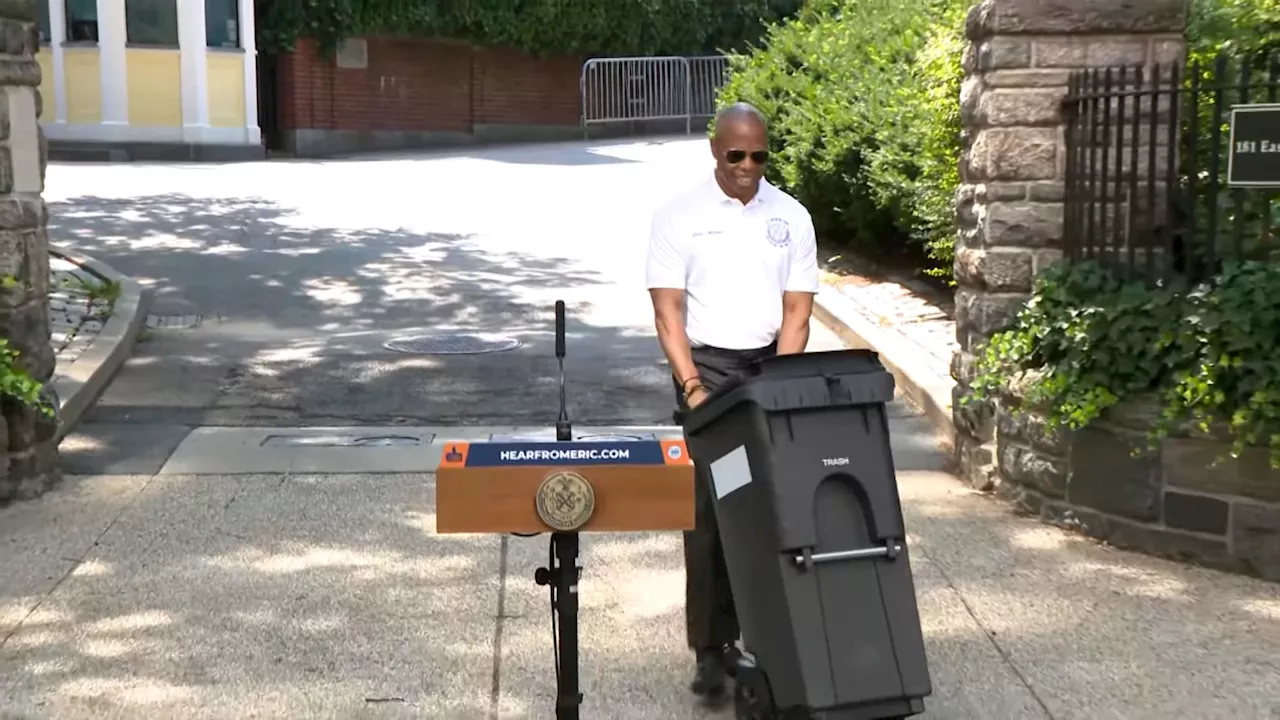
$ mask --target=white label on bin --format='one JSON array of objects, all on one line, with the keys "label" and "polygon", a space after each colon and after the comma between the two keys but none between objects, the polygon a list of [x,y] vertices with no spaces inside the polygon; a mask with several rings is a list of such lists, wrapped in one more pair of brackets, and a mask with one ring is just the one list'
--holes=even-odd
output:
[{"label": "white label on bin", "polygon": [[740,446],[712,463],[710,468],[717,499],[721,499],[730,493],[747,485],[752,479],[745,446]]}]

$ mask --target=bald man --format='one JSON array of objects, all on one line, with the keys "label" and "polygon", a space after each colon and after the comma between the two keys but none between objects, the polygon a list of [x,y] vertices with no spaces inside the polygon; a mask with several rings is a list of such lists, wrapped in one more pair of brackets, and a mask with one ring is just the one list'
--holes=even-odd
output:
[{"label": "bald man", "polygon": [[[807,343],[813,300],[819,285],[814,228],[809,213],[799,202],[762,178],[769,158],[766,120],[756,108],[741,102],[723,109],[716,117],[709,144],[715,165],[709,176],[659,209],[653,217],[646,270],[658,338],[671,367],[678,409],[677,418],[706,400],[709,393],[756,361],[772,355],[804,352]],[[707,467],[696,458],[696,529],[685,534],[687,640],[698,664],[690,690],[715,705],[727,700],[726,673],[729,652],[740,633],[720,543]]]}]

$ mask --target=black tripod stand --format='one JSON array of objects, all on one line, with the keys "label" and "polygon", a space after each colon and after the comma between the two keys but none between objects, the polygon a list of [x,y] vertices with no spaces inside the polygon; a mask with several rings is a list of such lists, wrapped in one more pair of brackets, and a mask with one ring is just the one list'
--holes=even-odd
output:
[{"label": "black tripod stand", "polygon": [[[550,537],[548,566],[535,570],[536,584],[550,586],[557,687],[556,720],[579,720],[583,694],[579,691],[578,604],[578,583],[581,576],[579,561],[580,538],[578,532],[553,532]],[[559,364],[559,384],[560,408],[556,426],[556,442],[572,442],[572,428],[567,411],[564,369],[565,345],[565,302],[557,301],[555,306],[556,338],[556,354]]]}]

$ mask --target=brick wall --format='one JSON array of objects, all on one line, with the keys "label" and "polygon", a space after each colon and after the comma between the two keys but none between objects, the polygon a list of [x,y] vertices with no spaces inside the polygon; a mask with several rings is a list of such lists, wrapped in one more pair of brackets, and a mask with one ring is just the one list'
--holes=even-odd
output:
[{"label": "brick wall", "polygon": [[361,68],[339,68],[334,60],[322,59],[311,41],[300,41],[295,52],[279,58],[279,106],[281,130],[324,130],[369,132],[470,132],[483,125],[514,125],[575,126],[579,124],[579,75],[583,60],[575,57],[535,58],[507,48],[476,47],[460,41],[393,38],[367,38],[367,64]]}]

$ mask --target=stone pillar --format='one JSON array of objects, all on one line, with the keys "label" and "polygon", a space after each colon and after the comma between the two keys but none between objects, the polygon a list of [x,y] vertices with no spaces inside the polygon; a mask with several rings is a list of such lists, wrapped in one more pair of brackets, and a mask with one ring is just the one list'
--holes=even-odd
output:
[{"label": "stone pillar", "polygon": [[985,0],[971,9],[966,21],[967,46],[963,60],[965,76],[961,91],[962,149],[957,207],[958,233],[955,256],[957,340],[960,348],[953,357],[952,374],[958,384],[953,394],[957,463],[963,476],[976,487],[990,490],[998,481],[993,408],[959,405],[972,377],[973,355],[990,336],[1009,327],[1030,294],[1034,275],[1061,256],[1065,159],[1064,120],[1061,105],[1072,69],[1129,65],[1149,65],[1181,60],[1185,52],[1186,0],[1135,0],[1123,3],[1105,0]]},{"label": "stone pillar", "polygon": [[[51,345],[48,300],[50,275],[43,191],[47,146],[37,120],[42,110],[38,88],[42,75],[33,55],[38,49],[36,0],[3,0],[0,4],[0,51],[5,59],[0,62],[0,274],[16,280],[12,287],[0,290],[0,333],[20,355],[17,362],[41,383],[50,380],[56,363]],[[56,444],[53,438],[57,422],[13,400],[0,397],[0,505],[17,498],[37,495],[60,479]]]}]

